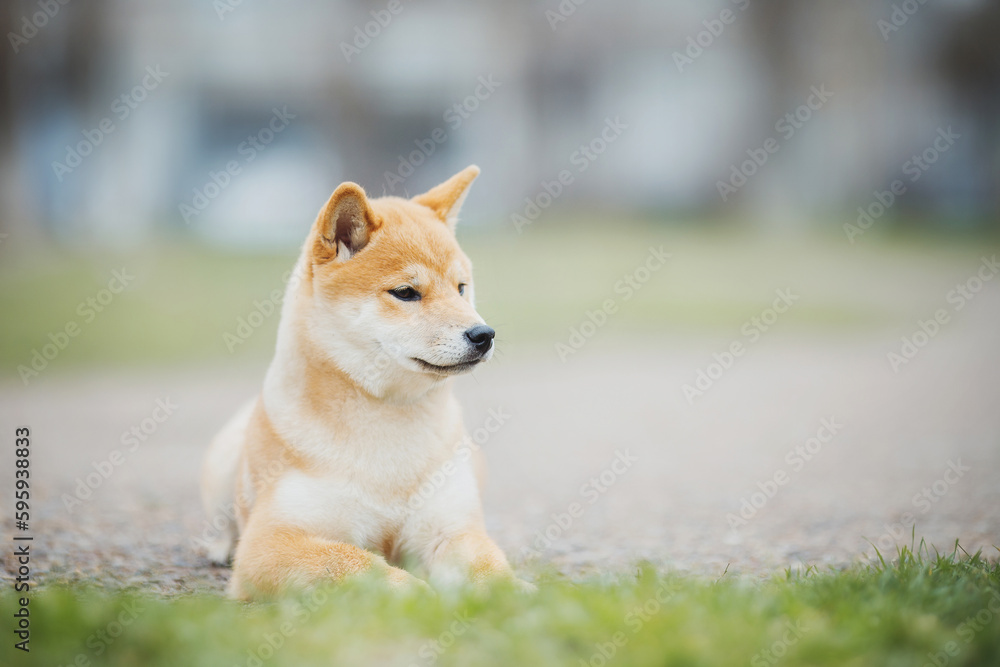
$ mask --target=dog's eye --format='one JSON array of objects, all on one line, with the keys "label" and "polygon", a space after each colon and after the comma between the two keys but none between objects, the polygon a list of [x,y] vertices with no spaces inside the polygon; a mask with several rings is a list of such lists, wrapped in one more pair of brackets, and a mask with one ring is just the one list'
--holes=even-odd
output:
[{"label": "dog's eye", "polygon": [[408,286],[402,286],[388,291],[396,298],[403,301],[416,301],[421,299],[421,294],[412,287]]},{"label": "dog's eye", "polygon": [[464,296],[466,285],[465,283],[460,283],[458,286],[458,290],[459,294]]}]

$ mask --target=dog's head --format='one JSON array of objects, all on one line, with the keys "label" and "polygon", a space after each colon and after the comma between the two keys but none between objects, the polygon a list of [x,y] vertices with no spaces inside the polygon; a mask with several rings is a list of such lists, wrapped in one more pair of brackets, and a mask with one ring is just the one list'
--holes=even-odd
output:
[{"label": "dog's head", "polygon": [[302,262],[308,262],[308,308],[303,314],[306,333],[314,347],[369,392],[379,396],[391,391],[408,394],[423,392],[439,380],[468,371],[492,357],[494,332],[475,310],[472,265],[459,246],[454,233],[459,210],[471,184],[480,171],[472,165],[440,185],[412,199],[386,197],[369,199],[361,187],[353,183],[340,184],[320,213],[303,250]]}]

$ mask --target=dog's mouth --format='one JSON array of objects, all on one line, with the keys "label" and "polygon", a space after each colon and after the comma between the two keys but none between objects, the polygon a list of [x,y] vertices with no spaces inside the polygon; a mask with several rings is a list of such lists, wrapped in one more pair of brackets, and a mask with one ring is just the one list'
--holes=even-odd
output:
[{"label": "dog's mouth", "polygon": [[462,373],[471,370],[483,360],[481,358],[449,365],[436,365],[415,357],[413,359],[423,370],[440,375],[450,375]]}]

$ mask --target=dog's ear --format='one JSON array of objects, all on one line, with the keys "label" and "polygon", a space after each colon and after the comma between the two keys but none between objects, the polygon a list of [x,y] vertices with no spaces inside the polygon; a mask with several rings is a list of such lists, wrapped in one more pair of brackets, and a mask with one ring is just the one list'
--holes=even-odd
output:
[{"label": "dog's ear", "polygon": [[344,182],[336,189],[320,213],[316,221],[316,237],[313,254],[318,261],[326,261],[334,259],[339,262],[345,262],[367,245],[371,235],[379,226],[379,221],[372,211],[364,190],[357,184],[350,182]]},{"label": "dog's ear", "polygon": [[479,174],[480,170],[478,166],[471,165],[441,184],[424,193],[413,198],[414,202],[430,208],[453,232],[457,222],[459,211],[467,195],[470,186]]}]

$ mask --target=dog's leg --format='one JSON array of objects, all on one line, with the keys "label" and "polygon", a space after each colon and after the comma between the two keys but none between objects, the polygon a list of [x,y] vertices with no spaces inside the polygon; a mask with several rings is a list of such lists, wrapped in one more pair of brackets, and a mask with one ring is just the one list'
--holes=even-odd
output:
[{"label": "dog's leg", "polygon": [[290,589],[305,588],[324,582],[338,582],[350,576],[372,572],[384,576],[390,586],[404,588],[412,586],[425,587],[424,583],[403,570],[389,565],[382,557],[352,545],[313,537],[301,529],[280,527],[262,518],[258,512],[251,516],[236,552],[233,575],[229,587],[230,597],[247,600],[252,598],[276,596]]},{"label": "dog's leg", "polygon": [[433,551],[427,564],[431,582],[436,585],[450,586],[468,581],[478,585],[486,584],[492,581],[510,581],[527,588],[534,589],[531,585],[518,579],[514,574],[504,554],[483,529],[475,529],[448,537]]}]

